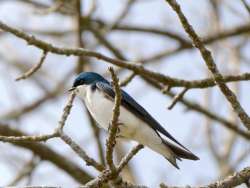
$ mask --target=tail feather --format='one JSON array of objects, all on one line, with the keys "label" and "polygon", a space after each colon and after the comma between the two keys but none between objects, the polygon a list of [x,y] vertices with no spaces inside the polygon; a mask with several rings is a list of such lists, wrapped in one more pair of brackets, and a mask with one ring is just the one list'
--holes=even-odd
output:
[{"label": "tail feather", "polygon": [[177,156],[175,160],[172,160],[166,157],[164,158],[169,161],[175,168],[180,169],[176,161],[177,158],[178,160]]},{"label": "tail feather", "polygon": [[198,157],[191,152],[181,148],[165,140],[163,140],[163,143],[172,150],[173,153],[177,156],[176,158],[180,160],[181,160],[180,158],[192,160],[199,160],[199,157]]}]

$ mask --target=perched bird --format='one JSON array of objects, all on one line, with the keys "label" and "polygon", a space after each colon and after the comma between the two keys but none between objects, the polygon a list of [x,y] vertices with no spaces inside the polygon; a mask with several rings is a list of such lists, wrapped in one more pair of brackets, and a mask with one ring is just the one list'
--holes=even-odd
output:
[{"label": "perched bird", "polygon": [[[198,160],[199,158],[191,152],[185,147],[180,143],[159,124],[150,114],[127,93],[125,91],[121,90],[122,97],[121,101],[119,121],[119,136],[136,141],[143,145],[148,147],[158,153],[162,155],[174,166],[179,169],[177,164],[176,159],[181,160],[181,159]],[[112,115],[112,111],[114,104],[115,93],[110,82],[100,75],[96,73],[92,72],[82,72],[76,78],[70,91],[75,90],[77,96],[84,101],[86,106],[88,110],[92,116],[102,129],[108,130],[109,125]]]}]

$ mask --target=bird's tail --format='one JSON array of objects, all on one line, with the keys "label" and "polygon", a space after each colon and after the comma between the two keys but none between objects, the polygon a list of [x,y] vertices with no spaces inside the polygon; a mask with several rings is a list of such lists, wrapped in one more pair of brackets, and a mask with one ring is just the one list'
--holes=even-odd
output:
[{"label": "bird's tail", "polygon": [[[185,148],[182,148],[173,144],[174,143],[171,143],[166,140],[162,139],[163,143],[167,146],[167,148],[171,150],[174,155],[175,158],[181,161],[181,159],[195,160],[199,160],[199,158],[194,154],[192,152]],[[167,157],[165,157],[166,159],[178,169],[179,169],[179,168],[176,163],[175,161],[173,164],[173,160],[171,160]]]}]

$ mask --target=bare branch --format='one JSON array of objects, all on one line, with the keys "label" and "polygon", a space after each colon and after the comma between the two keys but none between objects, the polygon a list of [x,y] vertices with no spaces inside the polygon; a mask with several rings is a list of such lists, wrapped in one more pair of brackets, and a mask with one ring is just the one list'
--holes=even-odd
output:
[{"label": "bare branch", "polygon": [[44,62],[47,55],[47,51],[43,51],[43,53],[41,57],[39,62],[33,67],[22,75],[17,78],[16,77],[16,81],[23,80],[21,79],[26,79],[32,75],[37,71],[38,71],[40,67],[41,67]]},{"label": "bare branch", "polygon": [[116,168],[113,162],[113,149],[115,145],[116,141],[116,136],[119,126],[118,128],[119,123],[118,120],[120,111],[119,108],[120,108],[121,96],[119,85],[119,81],[117,77],[114,72],[113,68],[110,67],[109,71],[110,71],[112,77],[114,90],[115,90],[115,104],[113,109],[112,120],[109,128],[109,132],[108,137],[106,143],[107,146],[106,151],[106,160],[108,165],[108,169],[104,170],[100,175],[93,180],[92,180],[82,187],[86,188],[97,187],[101,186],[101,185],[110,180],[113,180],[119,176],[119,174],[129,161],[139,150],[143,148],[143,146],[139,144],[130,151],[121,161],[118,167],[119,168]]},{"label": "bare branch", "polygon": [[[250,27],[249,24],[245,24],[247,25],[243,25],[235,27],[235,28],[222,31],[215,33],[212,35],[210,35],[202,37],[202,42],[205,44],[210,44],[232,37],[240,36],[244,34],[246,34],[250,31]],[[184,40],[184,42],[180,46],[174,49],[169,50],[169,48],[151,56],[140,60],[144,63],[147,63],[161,60],[164,58],[172,56],[189,49],[193,49],[194,47],[194,45],[193,45],[187,41],[186,40],[186,44]]]},{"label": "bare branch", "polygon": [[72,109],[72,104],[76,95],[75,92],[71,92],[67,103],[66,104],[66,105],[63,110],[63,113],[59,122],[58,131],[62,131],[66,121],[70,113],[71,107]]},{"label": "bare branch", "polygon": [[166,0],[173,9],[177,14],[184,29],[192,40],[195,46],[200,52],[208,68],[212,74],[214,79],[214,80],[219,87],[221,91],[231,105],[235,112],[241,120],[244,125],[249,129],[250,129],[250,119],[247,114],[242,107],[234,93],[227,86],[223,81],[223,77],[217,68],[210,51],[206,48],[192,27],[189,23],[182,11],[180,6],[177,2],[176,0]]},{"label": "bare branch", "polygon": [[112,176],[111,177],[111,172],[110,170],[106,170],[104,171],[98,176],[94,179],[85,184],[85,185],[79,187],[82,188],[97,188],[102,186],[100,185],[102,185],[107,182],[108,182],[109,178],[110,180]]},{"label": "bare branch", "polygon": [[[234,131],[238,134],[242,136],[244,138],[248,140],[250,139],[250,131],[245,131],[241,129],[235,124],[229,121],[215,113],[212,112],[206,109],[199,104],[185,99],[182,99],[179,101],[189,109],[193,110],[202,114],[220,123],[227,128],[232,131]],[[154,87],[161,90],[163,93],[173,98],[174,96],[175,98],[176,94],[170,91],[166,90],[166,87],[151,79],[143,78],[145,81]]]},{"label": "bare branch", "polygon": [[[146,81],[147,85],[152,86],[164,95],[170,96],[172,100],[168,108],[172,109],[178,103],[183,104],[185,109],[194,112],[194,115],[203,115],[208,118],[206,138],[218,165],[219,169],[217,180],[208,185],[195,188],[226,188],[244,184],[249,187],[250,167],[233,174],[239,166],[249,155],[248,149],[242,147],[235,149],[239,142],[248,142],[250,138],[250,117],[240,103],[240,97],[234,86],[245,81],[250,81],[250,72],[239,72],[246,70],[245,66],[240,67],[240,62],[247,64],[249,59],[246,52],[250,26],[248,22],[238,26],[230,25],[230,30],[221,18],[221,6],[226,6],[226,11],[231,11],[237,16],[246,16],[240,11],[242,7],[236,7],[232,4],[222,0],[210,0],[208,4],[212,14],[205,18],[210,27],[201,28],[205,34],[200,37],[192,27],[182,10],[177,0],[165,0],[176,13],[185,32],[181,33],[172,28],[170,22],[174,23],[169,16],[166,27],[161,24],[157,25],[159,20],[150,26],[147,19],[141,26],[137,21],[144,18],[136,18],[136,22],[122,23],[127,16],[132,19],[138,15],[137,6],[146,0],[125,0],[117,9],[116,18],[101,17],[96,19],[95,9],[107,5],[93,0],[93,6],[80,0],[52,0],[44,4],[36,2],[36,0],[13,0],[12,5],[22,2],[44,10],[45,14],[54,12],[62,19],[67,18],[67,29],[59,28],[51,29],[43,28],[42,21],[38,28],[26,28],[22,30],[0,21],[0,37],[5,39],[9,33],[13,35],[10,41],[16,37],[27,43],[27,50],[29,45],[42,52],[39,62],[27,67],[22,59],[24,54],[20,57],[18,53],[8,54],[4,48],[0,58],[4,68],[8,68],[12,72],[21,71],[21,75],[16,80],[27,79],[39,87],[35,89],[43,90],[44,95],[27,104],[20,106],[15,103],[8,108],[8,101],[2,103],[7,107],[0,117],[1,121],[14,121],[16,126],[22,126],[24,122],[35,115],[40,115],[35,112],[42,105],[57,98],[66,87],[73,72],[78,74],[83,71],[99,72],[99,67],[93,60],[99,60],[99,64],[108,63],[117,67],[117,72],[110,68],[110,72],[113,80],[114,100],[113,112],[110,118],[108,133],[106,140],[106,151],[102,146],[102,135],[99,128],[95,126],[94,117],[88,117],[98,147],[93,149],[98,152],[101,162],[88,154],[86,150],[72,137],[64,132],[64,128],[69,117],[74,100],[76,96],[76,92],[69,93],[68,97],[53,133],[41,135],[27,135],[20,131],[14,129],[9,125],[0,122],[0,142],[8,142],[13,145],[30,150],[34,156],[38,156],[41,161],[45,160],[51,162],[77,181],[81,187],[126,188],[146,188],[146,186],[136,184],[137,177],[132,173],[130,178],[124,175],[130,161],[143,147],[139,143],[127,153],[117,151],[116,159],[114,152],[115,147],[119,148],[115,139],[120,136],[120,110],[122,97],[120,88],[125,86],[132,81],[136,75]],[[159,71],[157,65],[163,59],[193,49],[200,53],[210,74],[192,80],[188,77],[169,76],[163,69]],[[198,102],[184,97],[187,91],[198,88],[206,92],[209,87],[218,87],[229,105],[234,110],[232,115],[224,116],[228,106],[223,106],[223,110],[219,113]],[[73,61],[73,64],[67,64],[67,68],[63,67],[61,71],[68,69],[73,70],[66,80],[57,84],[53,78],[48,84],[42,77],[53,76],[42,68],[46,60],[48,53],[62,57],[73,56],[69,62]],[[82,163],[94,167],[99,175],[92,176],[71,160],[62,156],[42,143],[55,138],[62,140],[62,146],[68,145],[74,154],[80,158]],[[22,91],[19,93],[11,82],[9,89],[7,85],[7,100],[12,99],[22,104]],[[22,178],[29,177],[32,170],[28,164],[13,177],[13,184],[21,183]],[[133,44],[134,51],[130,51],[130,40],[138,37],[138,42],[144,37],[145,46],[141,46],[139,52]],[[218,70],[214,58],[224,61],[223,70]],[[117,75],[124,72],[129,72],[125,79],[119,82]],[[249,13],[249,7],[246,0],[239,1],[245,8]],[[214,57],[205,45],[210,45],[216,53]],[[3,81],[13,81],[7,73]],[[48,186],[37,185],[29,188],[48,188]],[[11,48],[17,50],[20,46],[13,43]],[[154,42],[153,49],[148,49],[147,46]],[[173,92],[175,87],[180,87],[179,92]],[[217,131],[223,131],[223,135],[217,136]],[[74,39],[70,45],[66,44],[69,39]],[[159,38],[164,39],[165,43],[157,42]],[[223,126],[218,129],[213,126],[218,124]],[[109,71],[105,71],[104,77],[109,76]],[[2,0],[1,4],[10,2]],[[29,35],[33,32],[39,36]],[[56,84],[53,90],[48,89]],[[134,7],[136,8],[133,12],[129,11]],[[40,39],[39,34],[46,37]],[[47,38],[55,42],[47,42]],[[60,47],[56,43],[66,45]],[[169,187],[162,183],[161,187]],[[235,82],[228,87],[229,82]],[[237,53],[230,49],[236,49]],[[191,69],[191,73],[197,73]],[[31,114],[30,118],[26,114]],[[38,70],[41,74],[37,75]],[[245,125],[240,126],[241,122]]]},{"label": "bare branch", "polygon": [[97,126],[95,121],[89,112],[87,112],[88,118],[91,125],[92,130],[96,141],[98,153],[98,155],[100,159],[102,165],[105,165],[105,161],[104,150],[103,151],[104,147],[103,149],[101,139],[101,133],[100,135],[101,131],[100,128]]},{"label": "bare branch", "polygon": [[241,0],[242,3],[250,15],[250,7],[246,1],[247,0]]},{"label": "bare branch", "polygon": [[99,171],[105,170],[104,169],[103,165],[100,164],[90,157],[89,157],[85,151],[75,142],[68,136],[64,133],[63,132],[59,132],[60,138],[74,150],[78,155],[80,157],[85,161],[88,166],[92,166]]},{"label": "bare branch", "polygon": [[51,134],[36,136],[19,136],[21,137],[13,136],[0,136],[0,141],[5,142],[36,142],[47,141],[49,139],[54,138],[58,136],[57,133],[53,133]]},{"label": "bare branch", "polygon": [[126,78],[122,81],[120,83],[120,87],[124,87],[128,85],[133,79],[136,75],[134,72],[132,73]]},{"label": "bare branch", "polygon": [[26,177],[31,175],[32,171],[34,171],[34,170],[37,166],[39,161],[35,159],[38,159],[34,156],[26,163],[25,163],[21,170],[22,171],[19,171],[14,179],[9,183],[7,187],[15,186],[16,184]]},{"label": "bare branch", "polygon": [[[175,40],[179,42],[181,45],[177,48],[179,49],[174,51],[179,52],[180,52],[186,49],[190,49],[194,46],[186,39],[176,33],[163,29],[152,27],[148,27],[133,25],[120,24],[115,27],[112,29],[116,30],[128,32],[138,32],[152,34],[170,38]],[[250,27],[248,23],[243,25],[237,26],[231,29],[224,30],[219,32],[212,35],[204,36],[202,38],[202,42],[205,44],[210,44],[217,41],[225,39],[231,37],[237,36],[248,33],[250,31]],[[103,24],[101,25],[107,25],[101,20],[97,20]],[[92,22],[96,22],[96,20],[92,20]]]},{"label": "bare branch", "polygon": [[[64,156],[56,152],[50,148],[44,145],[44,144],[33,142],[25,143],[27,142],[14,142],[13,144],[16,146],[21,147],[27,149],[31,151],[42,160],[45,160],[50,162],[59,168],[64,171],[78,182],[83,184],[92,179],[91,175],[86,172],[82,169],[76,164]],[[11,128],[7,125],[0,122],[0,134],[3,136],[14,136],[18,137],[27,136],[22,132],[18,130]]]},{"label": "bare branch", "polygon": [[183,98],[184,94],[188,91],[189,88],[184,88],[179,94],[174,97],[172,102],[169,106],[168,109],[171,110],[179,100]]},{"label": "bare branch", "polygon": [[[234,173],[233,175],[229,176],[226,178],[222,180],[218,181],[214,183],[209,184],[209,185],[197,187],[187,186],[184,187],[191,188],[225,188],[234,187],[240,185],[249,181],[250,175],[250,167],[246,167],[248,168],[244,168],[242,171]],[[174,186],[168,186],[162,183],[160,186],[162,188],[180,188],[182,187]]]},{"label": "bare branch", "polygon": [[225,178],[224,180],[218,181],[214,183],[210,184],[206,186],[202,186],[199,188],[219,188],[234,187],[244,183],[248,182],[250,177],[250,167],[247,167],[242,170],[242,171],[234,173],[234,174]]},{"label": "bare branch", "polygon": [[137,154],[137,152],[139,152],[144,146],[140,144],[139,144],[133,148],[132,149],[120,162],[117,168],[118,173],[125,167],[132,158],[133,156]]},{"label": "bare branch", "polygon": [[40,98],[31,103],[24,106],[19,107],[18,109],[14,108],[14,109],[0,115],[0,119],[5,120],[13,119],[17,119],[21,117],[24,117],[25,114],[32,112],[46,102],[50,101],[50,100],[60,96],[61,93],[64,89],[64,87],[66,79],[68,79],[68,75],[66,75],[66,77],[59,82],[55,88],[54,88],[50,91],[46,91],[46,94]]},{"label": "bare branch", "polygon": [[109,70],[111,74],[112,78],[113,90],[114,88],[115,94],[115,104],[114,104],[112,117],[109,128],[109,132],[108,137],[106,141],[106,147],[107,145],[106,152],[106,160],[109,167],[111,171],[115,170],[115,167],[113,161],[113,150],[116,143],[116,137],[119,127],[119,123],[118,121],[120,113],[121,95],[121,93],[119,85],[119,81],[112,67],[110,67]]},{"label": "bare branch", "polygon": [[[27,40],[28,44],[33,45],[39,48],[52,53],[64,55],[85,56],[94,57],[118,66],[129,69],[138,74],[142,76],[146,76],[149,78],[153,78],[158,81],[172,87],[179,87],[198,88],[202,88],[211,87],[216,85],[214,79],[208,78],[208,79],[188,81],[186,80],[174,78],[149,70],[143,67],[140,63],[132,62],[116,59],[111,58],[97,52],[88,50],[81,48],[63,48],[57,47],[51,44],[38,39],[31,35],[29,35],[19,30],[14,28],[7,25],[0,21],[0,28],[15,35],[20,38]],[[233,81],[250,80],[250,73],[246,73],[238,76],[229,76],[225,78],[223,76],[220,81],[224,83],[227,82]]]}]

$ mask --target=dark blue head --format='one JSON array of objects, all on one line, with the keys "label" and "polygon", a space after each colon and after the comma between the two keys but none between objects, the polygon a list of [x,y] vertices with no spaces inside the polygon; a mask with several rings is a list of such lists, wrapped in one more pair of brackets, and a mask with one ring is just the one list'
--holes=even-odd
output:
[{"label": "dark blue head", "polygon": [[107,80],[100,75],[96,73],[92,72],[83,72],[79,74],[74,81],[73,86],[73,88],[75,88],[80,85],[90,85],[95,83],[96,82],[100,81],[107,82]]}]

